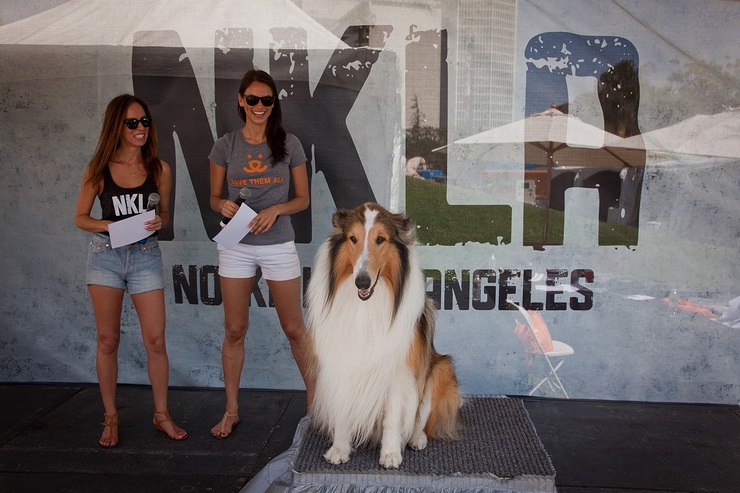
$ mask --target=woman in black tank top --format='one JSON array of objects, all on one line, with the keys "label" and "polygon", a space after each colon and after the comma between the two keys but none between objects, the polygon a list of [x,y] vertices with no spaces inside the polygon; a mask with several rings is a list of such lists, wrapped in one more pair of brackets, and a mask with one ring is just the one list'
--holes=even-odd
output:
[{"label": "woman in black tank top", "polygon": [[[128,290],[137,312],[147,355],[147,368],[152,388],[154,404],[153,426],[175,440],[183,440],[189,435],[172,421],[167,406],[169,365],[165,341],[165,305],[162,261],[156,234],[170,219],[169,211],[172,176],[169,165],[157,157],[157,136],[147,104],[133,95],[122,95],[113,99],[107,107],[97,148],[84,173],[76,209],[75,226],[93,234],[89,247],[86,278],[95,316],[97,335],[96,367],[104,410],[104,429],[98,444],[108,449],[119,444],[116,393],[118,366],[117,356],[121,330],[121,313],[124,294]],[[155,217],[145,223],[146,230],[152,233],[149,238],[113,249],[108,233],[110,224],[146,211],[149,197],[158,193],[160,200]],[[103,217],[97,219],[90,216],[96,196],[100,202]]]}]

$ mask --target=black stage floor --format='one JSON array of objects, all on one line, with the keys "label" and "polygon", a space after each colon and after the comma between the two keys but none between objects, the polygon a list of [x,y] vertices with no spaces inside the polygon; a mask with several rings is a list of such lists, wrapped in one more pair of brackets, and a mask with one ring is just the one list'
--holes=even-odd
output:
[{"label": "black stage floor", "polygon": [[[240,393],[241,423],[227,440],[215,440],[208,432],[222,414],[224,397],[221,389],[171,388],[170,409],[176,421],[191,434],[185,442],[175,442],[153,428],[151,392],[147,386],[119,386],[120,446],[109,450],[97,446],[103,416],[97,386],[84,384],[0,384],[0,492],[76,492],[160,493],[165,492],[237,492],[267,463],[290,446],[298,422],[305,413],[305,393],[296,391],[244,390]],[[740,493],[740,406],[547,399],[511,396],[521,399],[556,470],[556,482],[558,493]]]}]

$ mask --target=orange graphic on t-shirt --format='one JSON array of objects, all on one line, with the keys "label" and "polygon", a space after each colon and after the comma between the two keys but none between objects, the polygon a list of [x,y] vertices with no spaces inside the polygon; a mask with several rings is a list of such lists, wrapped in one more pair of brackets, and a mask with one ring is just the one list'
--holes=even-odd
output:
[{"label": "orange graphic on t-shirt", "polygon": [[247,155],[248,161],[248,167],[243,167],[243,170],[248,173],[258,173],[266,171],[267,167],[263,164],[261,160],[263,156],[262,154],[258,154],[256,159],[253,159],[253,156],[250,154]]}]

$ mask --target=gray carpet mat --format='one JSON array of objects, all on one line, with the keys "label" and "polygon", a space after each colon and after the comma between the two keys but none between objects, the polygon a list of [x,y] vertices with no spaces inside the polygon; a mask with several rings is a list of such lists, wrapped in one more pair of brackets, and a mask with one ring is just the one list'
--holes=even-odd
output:
[{"label": "gray carpet mat", "polygon": [[354,451],[347,464],[333,465],[325,461],[323,454],[331,445],[328,438],[310,425],[301,441],[292,472],[294,490],[344,492],[368,491],[401,492],[411,491],[544,492],[555,492],[555,471],[551,461],[541,442],[521,400],[513,398],[472,396],[467,398],[461,410],[462,429],[460,439],[452,442],[432,440],[422,452],[406,448],[400,469],[388,471],[378,464],[379,448],[366,448]]}]

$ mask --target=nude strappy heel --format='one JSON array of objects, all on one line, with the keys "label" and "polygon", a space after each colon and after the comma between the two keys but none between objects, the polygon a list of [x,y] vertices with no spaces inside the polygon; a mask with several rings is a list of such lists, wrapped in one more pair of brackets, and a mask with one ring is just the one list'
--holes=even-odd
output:
[{"label": "nude strappy heel", "polygon": [[[223,416],[221,423],[221,430],[215,434],[212,429],[212,436],[220,439],[224,439],[231,435],[236,427],[240,422],[238,413],[232,413],[226,412]],[[228,418],[236,418],[231,427],[231,431],[229,433],[225,433],[225,427],[228,422]]]}]

